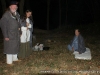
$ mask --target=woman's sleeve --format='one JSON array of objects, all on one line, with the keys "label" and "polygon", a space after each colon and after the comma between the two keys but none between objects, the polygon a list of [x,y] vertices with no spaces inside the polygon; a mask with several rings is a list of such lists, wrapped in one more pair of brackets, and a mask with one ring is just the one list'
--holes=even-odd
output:
[{"label": "woman's sleeve", "polygon": [[84,47],[85,49],[84,44],[84,40],[82,36],[80,36],[79,39],[78,45],[78,49],[79,53],[85,52],[84,51]]},{"label": "woman's sleeve", "polygon": [[29,24],[28,28],[32,28],[32,26],[33,25]]},{"label": "woman's sleeve", "polygon": [[26,31],[27,30],[26,23],[25,21],[20,20],[21,30],[22,31]]},{"label": "woman's sleeve", "polygon": [[31,20],[30,23],[28,27],[31,32],[33,32],[33,24]]}]

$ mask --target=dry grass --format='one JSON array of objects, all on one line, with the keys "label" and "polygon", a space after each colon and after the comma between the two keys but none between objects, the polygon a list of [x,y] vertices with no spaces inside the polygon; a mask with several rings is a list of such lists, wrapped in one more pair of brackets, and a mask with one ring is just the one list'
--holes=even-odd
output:
[{"label": "dry grass", "polygon": [[[65,31],[62,32],[57,30],[58,31],[52,31],[48,33],[43,34],[43,32],[36,33],[37,37],[36,35],[38,41],[36,42],[42,43],[46,46],[49,46],[50,48],[50,50],[46,51],[42,51],[34,52],[28,57],[26,59],[22,59],[22,61],[20,62],[14,62],[14,65],[12,66],[10,66],[5,63],[6,61],[5,56],[2,52],[3,48],[2,40],[0,40],[0,71],[0,75],[100,75],[100,45],[99,36],[86,36],[84,37],[86,42],[86,46],[90,48],[92,53],[92,60],[76,60],[71,52],[67,50],[67,46],[71,39],[72,39],[73,35],[67,33],[71,32],[69,30],[69,32],[65,30]],[[53,40],[50,42],[46,41],[48,40]],[[51,42],[54,41],[56,42]]]}]

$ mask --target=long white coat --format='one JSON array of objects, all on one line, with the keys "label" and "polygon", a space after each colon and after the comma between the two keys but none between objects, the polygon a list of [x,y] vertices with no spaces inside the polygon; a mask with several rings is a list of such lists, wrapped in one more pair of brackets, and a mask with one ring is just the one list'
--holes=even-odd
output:
[{"label": "long white coat", "polygon": [[[22,26],[21,28],[22,34],[20,38],[21,42],[21,43],[25,43],[30,41],[30,30],[27,28],[31,28],[32,26],[30,23],[28,27]],[[26,22],[29,23],[29,18],[28,19],[27,17]]]}]

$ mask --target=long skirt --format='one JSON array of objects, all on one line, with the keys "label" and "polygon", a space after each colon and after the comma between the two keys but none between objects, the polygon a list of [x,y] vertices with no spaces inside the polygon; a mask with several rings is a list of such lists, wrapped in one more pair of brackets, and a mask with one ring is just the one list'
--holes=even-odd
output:
[{"label": "long skirt", "polygon": [[25,42],[27,43],[21,43],[20,46],[20,52],[18,54],[19,59],[20,58],[24,58],[30,56],[31,52],[32,54],[32,49],[30,47],[30,42]]}]

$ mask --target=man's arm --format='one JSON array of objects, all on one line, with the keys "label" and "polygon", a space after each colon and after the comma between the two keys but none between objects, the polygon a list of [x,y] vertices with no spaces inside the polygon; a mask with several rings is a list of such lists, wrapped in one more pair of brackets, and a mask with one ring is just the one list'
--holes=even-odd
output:
[{"label": "man's arm", "polygon": [[5,40],[8,41],[9,40],[8,33],[8,28],[7,24],[8,26],[8,21],[5,15],[1,18],[1,27],[3,35]]}]

